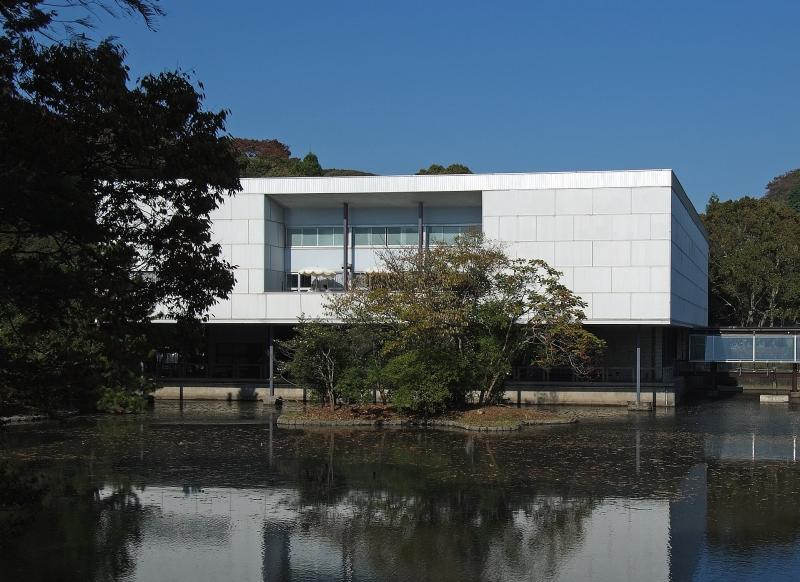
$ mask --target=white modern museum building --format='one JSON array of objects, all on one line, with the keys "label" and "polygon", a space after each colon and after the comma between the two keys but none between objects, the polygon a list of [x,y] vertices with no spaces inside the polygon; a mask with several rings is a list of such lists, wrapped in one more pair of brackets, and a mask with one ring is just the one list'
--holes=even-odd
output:
[{"label": "white modern museum building", "polygon": [[189,356],[162,351],[157,365],[165,397],[178,385],[192,387],[194,393],[259,394],[276,386],[271,346],[275,337],[285,337],[300,315],[322,316],[327,294],[341,291],[380,268],[378,254],[394,247],[421,247],[449,242],[463,232],[481,230],[487,239],[502,241],[511,257],[543,259],[563,273],[563,282],[587,303],[585,325],[608,343],[607,353],[590,377],[576,378],[570,370],[540,370],[520,365],[508,385],[510,398],[539,402],[576,402],[601,403],[627,399],[634,381],[637,337],[641,347],[641,377],[644,396],[671,406],[682,383],[675,369],[688,358],[688,331],[708,324],[708,240],[698,214],[672,170],[651,170],[545,173],[242,179],[242,190],[212,213],[213,235],[222,246],[224,255],[235,267],[236,283],[231,296],[212,308],[206,325],[207,349]]}]

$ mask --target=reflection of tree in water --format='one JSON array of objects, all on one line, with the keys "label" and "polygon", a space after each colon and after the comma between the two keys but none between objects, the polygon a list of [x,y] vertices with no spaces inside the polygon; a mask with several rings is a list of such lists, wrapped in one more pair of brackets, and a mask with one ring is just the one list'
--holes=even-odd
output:
[{"label": "reflection of tree in water", "polygon": [[567,499],[555,497],[546,497],[535,500],[532,507],[516,510],[512,524],[504,529],[503,534],[492,541],[483,572],[484,579],[490,580],[501,579],[548,579],[554,577],[567,557],[580,546],[584,536],[584,522],[591,514],[597,502],[590,499]]},{"label": "reflection of tree in water", "polygon": [[794,465],[775,462],[763,463],[722,461],[708,464],[707,478],[708,488],[707,522],[706,529],[710,544],[739,551],[755,551],[771,545],[796,545],[800,537],[800,505],[796,502],[800,494],[800,468]]},{"label": "reflection of tree in water", "polygon": [[[446,435],[447,447],[440,446],[443,435],[389,434],[368,434],[308,432],[299,446],[307,454],[282,468],[298,474],[300,530],[316,532],[341,550],[344,576],[349,570],[381,579],[464,580],[482,573],[483,579],[553,574],[569,553],[581,544],[584,522],[597,502],[589,497],[573,498],[552,493],[510,488],[492,441],[472,435]],[[266,543],[271,552],[269,563],[279,560],[275,544]]]},{"label": "reflection of tree in water", "polygon": [[135,550],[141,539],[141,525],[144,514],[138,498],[128,483],[119,483],[100,491],[90,483],[84,471],[58,463],[45,470],[38,469],[36,477],[30,478],[30,469],[15,465],[12,470],[1,473],[4,477],[0,490],[23,480],[27,482],[30,495],[19,499],[14,508],[18,519],[14,531],[18,535],[6,540],[0,554],[0,569],[3,581],[22,580],[31,582],[44,581],[95,581],[116,580],[130,571],[134,564]]}]

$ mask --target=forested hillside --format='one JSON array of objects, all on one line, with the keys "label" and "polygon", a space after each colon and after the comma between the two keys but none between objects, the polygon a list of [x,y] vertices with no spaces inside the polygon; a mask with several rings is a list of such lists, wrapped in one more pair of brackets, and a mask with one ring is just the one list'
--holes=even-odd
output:
[{"label": "forested hillside", "polygon": [[[242,138],[232,138],[232,144],[236,152],[241,177],[249,178],[254,177],[335,176],[365,176],[376,175],[369,172],[353,169],[323,168],[315,154],[310,152],[302,158],[292,156],[289,146],[275,139],[265,140]],[[465,165],[458,163],[454,163],[447,166],[432,164],[427,168],[423,168],[418,171],[417,175],[442,174],[472,174],[471,170]]]}]

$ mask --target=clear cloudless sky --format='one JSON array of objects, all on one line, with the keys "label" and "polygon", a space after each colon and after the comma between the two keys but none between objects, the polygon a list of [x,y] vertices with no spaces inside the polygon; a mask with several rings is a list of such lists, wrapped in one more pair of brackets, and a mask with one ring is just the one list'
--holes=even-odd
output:
[{"label": "clear cloudless sky", "polygon": [[770,178],[800,165],[800,0],[662,0],[396,1],[306,0],[302,2],[161,0],[166,15],[157,21],[157,31],[149,31],[140,20],[103,18],[93,36],[115,35],[126,48],[132,76],[180,67],[204,83],[209,109],[230,109],[229,132],[240,137],[275,138],[288,144],[296,156],[315,151],[324,167],[355,168],[383,174],[411,173],[428,164],[462,162],[477,172],[508,172],[651,168],[673,168],[700,211],[713,191],[725,198],[762,193]]}]

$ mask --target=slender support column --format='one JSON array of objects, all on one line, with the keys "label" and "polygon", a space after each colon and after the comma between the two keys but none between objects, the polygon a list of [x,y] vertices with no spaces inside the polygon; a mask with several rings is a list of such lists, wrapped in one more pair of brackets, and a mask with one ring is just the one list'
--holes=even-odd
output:
[{"label": "slender support column", "polygon": [[349,226],[349,207],[348,203],[344,203],[343,206],[343,286],[345,291],[348,290],[348,275],[349,277],[348,260]]},{"label": "slender support column", "polygon": [[269,370],[269,386],[270,396],[274,396],[275,392],[274,385],[274,344],[273,329],[272,325],[268,325],[268,354],[269,364],[268,362]]},{"label": "slender support column", "polygon": [[423,251],[424,243],[423,217],[423,203],[419,201],[418,206],[418,249],[420,253]]},{"label": "slender support column", "polygon": [[711,388],[712,392],[715,392],[717,388],[717,362],[711,362],[710,364],[711,384]]},{"label": "slender support column", "polygon": [[641,402],[641,350],[640,333],[640,329],[637,325],[636,338],[636,402],[638,406]]},{"label": "slender support column", "polygon": [[792,372],[791,391],[796,393],[798,390],[798,364],[793,362],[792,368]]}]

